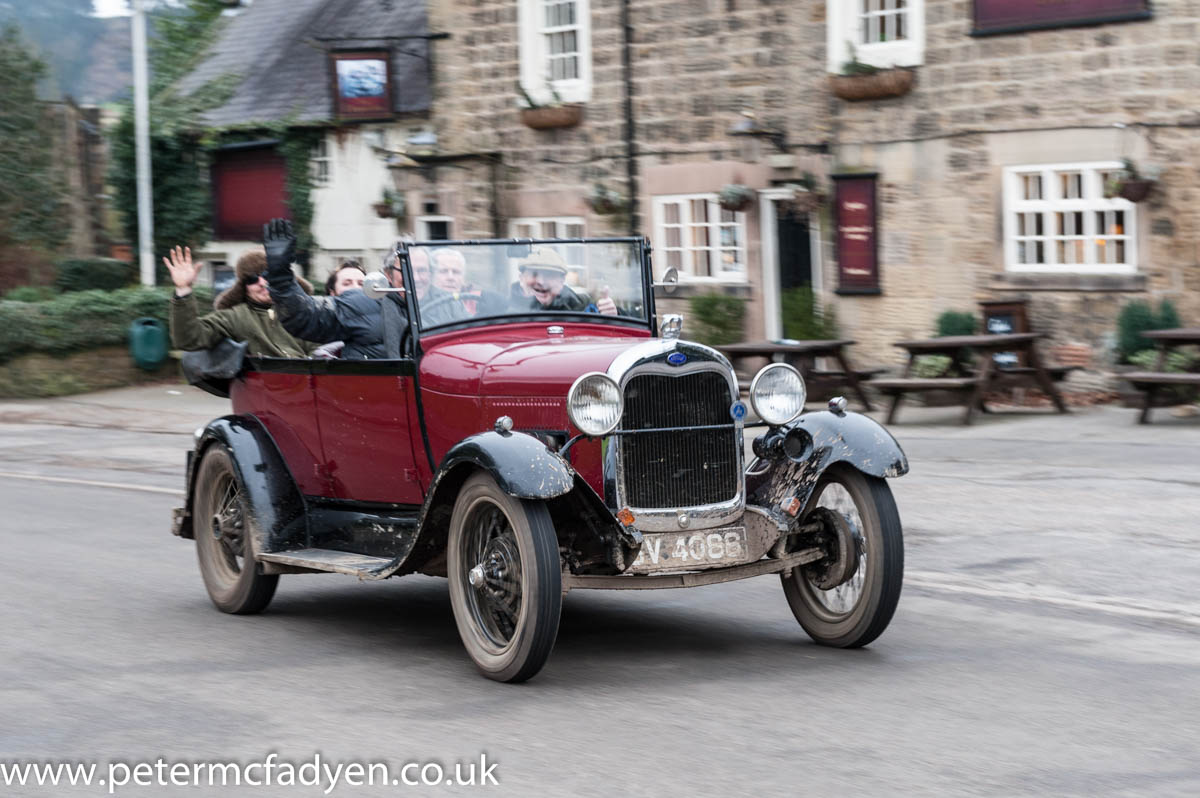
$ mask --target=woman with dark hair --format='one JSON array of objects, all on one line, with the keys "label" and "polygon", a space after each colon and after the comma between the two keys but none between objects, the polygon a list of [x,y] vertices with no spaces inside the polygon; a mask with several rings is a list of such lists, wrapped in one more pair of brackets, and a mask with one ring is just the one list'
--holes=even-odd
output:
[{"label": "woman with dark hair", "polygon": [[354,259],[349,259],[341,264],[330,274],[325,282],[325,293],[329,296],[337,296],[348,290],[361,289],[365,278],[365,274],[359,261]]}]

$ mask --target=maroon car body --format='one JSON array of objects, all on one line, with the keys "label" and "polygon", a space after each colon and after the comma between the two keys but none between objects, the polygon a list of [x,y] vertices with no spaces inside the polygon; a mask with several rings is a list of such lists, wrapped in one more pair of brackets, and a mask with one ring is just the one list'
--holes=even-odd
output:
[{"label": "maroon car body", "polygon": [[[771,573],[781,574],[790,605],[817,643],[862,646],[883,632],[898,600],[902,567],[901,526],[884,479],[908,470],[902,450],[880,425],[833,402],[830,410],[803,414],[803,383],[790,367],[770,366],[756,378],[750,394],[761,419],[752,464],[742,462],[747,409],[731,366],[716,350],[678,338],[678,318],[668,319],[660,336],[647,242],[641,239],[417,243],[400,253],[407,285],[417,285],[412,265],[421,247],[456,248],[477,282],[446,299],[476,310],[431,323],[434,293],[403,295],[412,327],[403,357],[385,360],[290,360],[252,357],[227,385],[233,412],[200,430],[188,459],[188,503],[176,511],[175,534],[197,540],[202,574],[214,603],[226,612],[259,612],[269,603],[280,573],[332,571],[374,580],[416,572],[448,576],[458,629],[474,662],[490,678],[519,682],[540,670],[554,643],[562,594],[572,589],[688,587]],[[571,292],[573,309],[541,311],[521,286],[534,255],[552,246],[565,264],[588,278]],[[368,292],[391,302],[383,275],[368,280]],[[506,306],[493,301],[501,291],[512,293]]]}]

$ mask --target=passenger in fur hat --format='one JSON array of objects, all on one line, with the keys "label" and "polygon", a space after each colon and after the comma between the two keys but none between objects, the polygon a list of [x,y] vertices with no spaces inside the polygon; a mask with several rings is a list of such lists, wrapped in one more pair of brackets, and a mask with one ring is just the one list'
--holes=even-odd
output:
[{"label": "passenger in fur hat", "polygon": [[[169,321],[172,347],[185,350],[209,349],[225,338],[248,342],[248,353],[252,355],[297,358],[307,357],[315,345],[295,338],[286,331],[276,316],[264,274],[267,265],[265,253],[261,248],[243,253],[236,265],[236,282],[215,299],[213,312],[200,317],[192,289],[200,264],[192,261],[190,249],[176,246],[163,261],[170,273],[176,289],[171,301]],[[304,290],[311,294],[312,287],[305,279],[297,277]]]}]

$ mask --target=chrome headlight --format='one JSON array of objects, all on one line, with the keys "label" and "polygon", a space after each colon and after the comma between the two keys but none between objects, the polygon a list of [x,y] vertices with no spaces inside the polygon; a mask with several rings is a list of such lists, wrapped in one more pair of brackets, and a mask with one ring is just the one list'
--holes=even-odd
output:
[{"label": "chrome headlight", "polygon": [[599,437],[611,432],[619,423],[623,410],[623,398],[617,384],[605,374],[600,372],[593,372],[582,375],[574,382],[569,391],[567,401],[567,411],[570,421],[582,432],[591,437]]},{"label": "chrome headlight", "polygon": [[754,378],[750,387],[750,400],[756,414],[764,421],[773,426],[782,425],[796,418],[803,411],[806,398],[806,389],[803,378],[794,367],[783,363],[772,363],[762,369]]}]

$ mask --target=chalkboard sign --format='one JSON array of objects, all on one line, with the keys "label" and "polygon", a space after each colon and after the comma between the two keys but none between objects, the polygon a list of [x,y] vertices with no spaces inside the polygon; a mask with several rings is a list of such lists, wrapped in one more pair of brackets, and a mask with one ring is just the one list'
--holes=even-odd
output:
[{"label": "chalkboard sign", "polygon": [[832,174],[835,187],[835,241],[839,281],[836,294],[880,294],[878,259],[876,173]]},{"label": "chalkboard sign", "polygon": [[[991,300],[980,302],[984,323],[984,331],[988,334],[1004,334],[1029,332],[1026,310],[1026,302],[1022,300]],[[1025,366],[1025,353],[998,352],[993,355],[994,364],[1002,367]]]}]

